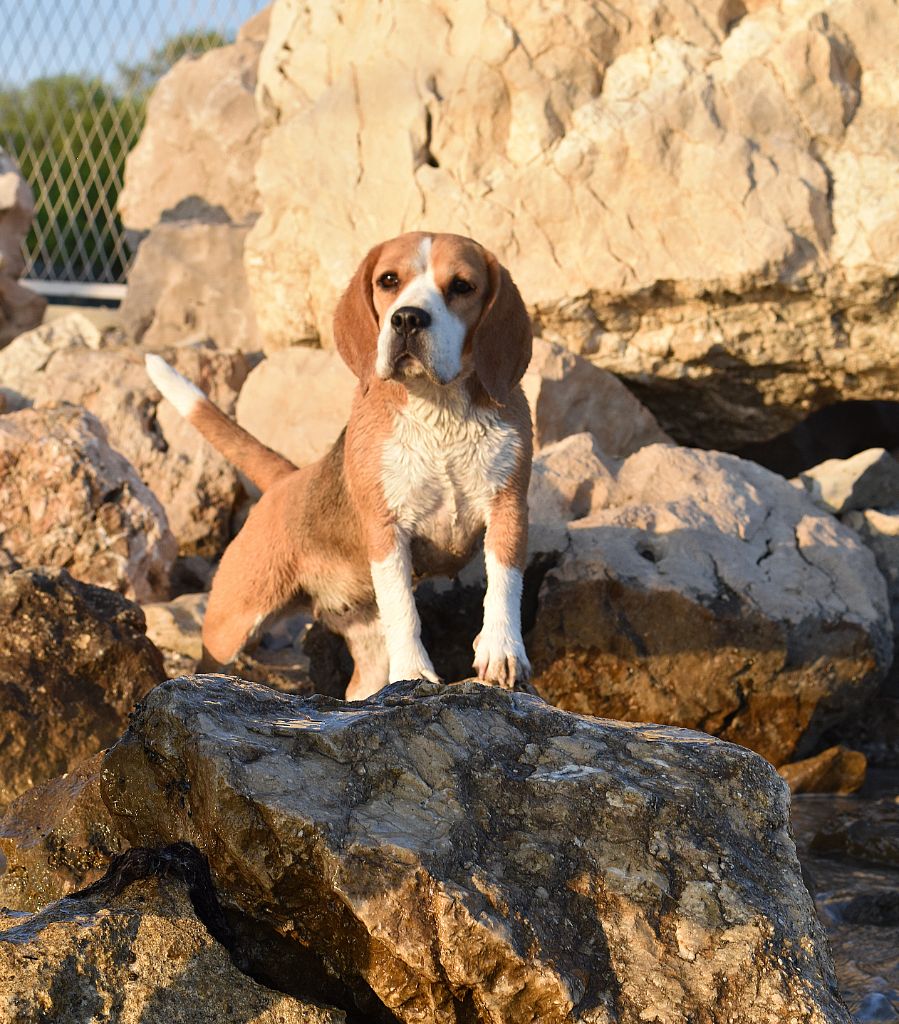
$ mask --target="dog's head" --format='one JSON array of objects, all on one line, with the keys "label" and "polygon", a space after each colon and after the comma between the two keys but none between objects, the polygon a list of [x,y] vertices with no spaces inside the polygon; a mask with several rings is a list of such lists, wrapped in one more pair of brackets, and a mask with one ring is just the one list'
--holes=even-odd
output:
[{"label": "dog's head", "polygon": [[338,350],[366,389],[372,377],[406,383],[423,378],[443,387],[475,373],[490,397],[502,405],[525,371],[531,356],[531,325],[521,297],[507,270],[486,250],[471,239],[449,234],[410,233],[380,244],[367,254],[339,303],[335,317],[335,337]]}]

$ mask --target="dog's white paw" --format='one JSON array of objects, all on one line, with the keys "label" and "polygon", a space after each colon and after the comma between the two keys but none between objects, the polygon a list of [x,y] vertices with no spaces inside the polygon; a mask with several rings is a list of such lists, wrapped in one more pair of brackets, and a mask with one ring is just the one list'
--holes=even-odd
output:
[{"label": "dog's white paw", "polygon": [[476,638],[473,645],[475,653],[474,665],[479,679],[486,683],[494,684],[506,689],[510,689],[527,682],[531,674],[531,667],[521,638],[512,638],[504,631],[491,631],[484,629]]},{"label": "dog's white paw", "polygon": [[391,659],[389,677],[391,682],[419,679],[426,679],[436,683],[441,681],[434,668],[428,655],[421,643],[412,647],[397,659]]}]

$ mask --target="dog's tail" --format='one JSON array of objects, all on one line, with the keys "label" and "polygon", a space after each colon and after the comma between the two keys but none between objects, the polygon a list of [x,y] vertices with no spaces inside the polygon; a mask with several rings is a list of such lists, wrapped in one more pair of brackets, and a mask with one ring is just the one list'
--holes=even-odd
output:
[{"label": "dog's tail", "polygon": [[281,478],[295,471],[297,467],[291,462],[264,445],[227,416],[195,385],[171,367],[159,355],[147,354],[145,358],[146,368],[151,381],[162,394],[212,445],[255,484],[263,492]]}]

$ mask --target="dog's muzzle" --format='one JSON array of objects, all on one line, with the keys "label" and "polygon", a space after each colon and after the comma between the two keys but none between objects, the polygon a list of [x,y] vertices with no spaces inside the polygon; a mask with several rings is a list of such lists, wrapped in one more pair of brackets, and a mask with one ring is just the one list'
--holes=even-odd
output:
[{"label": "dog's muzzle", "polygon": [[429,312],[419,307],[405,306],[394,311],[390,318],[392,330],[389,353],[390,376],[394,379],[402,379],[408,376],[418,376],[423,373],[430,377],[435,377],[431,363],[428,341],[429,337],[428,330],[433,322]]}]

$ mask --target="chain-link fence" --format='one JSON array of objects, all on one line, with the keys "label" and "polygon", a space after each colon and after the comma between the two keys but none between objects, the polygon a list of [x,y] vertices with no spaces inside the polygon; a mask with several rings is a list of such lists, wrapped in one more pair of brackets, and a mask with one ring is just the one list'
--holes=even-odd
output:
[{"label": "chain-link fence", "polygon": [[178,59],[230,42],[241,24],[266,4],[261,0],[42,0],[0,0],[0,145],[15,156],[36,197],[36,215],[26,243],[26,277],[43,282],[117,283],[124,281],[130,257],[116,206],[123,179],[125,156],[140,135],[149,94],[158,78]]}]

